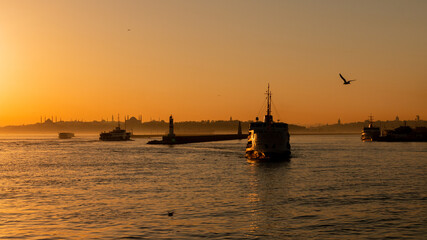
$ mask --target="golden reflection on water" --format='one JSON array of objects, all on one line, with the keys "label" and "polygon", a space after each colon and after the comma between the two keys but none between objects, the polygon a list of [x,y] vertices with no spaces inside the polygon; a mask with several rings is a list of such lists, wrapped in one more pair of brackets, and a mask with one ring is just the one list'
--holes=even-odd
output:
[{"label": "golden reflection on water", "polygon": [[248,202],[252,209],[251,209],[250,213],[251,217],[250,216],[251,221],[249,225],[249,233],[253,233],[257,232],[258,226],[258,222],[259,214],[257,208],[259,200],[260,202],[259,195],[259,194],[257,190],[258,188],[258,179],[256,176],[256,165],[255,161],[247,159],[250,164],[249,170],[250,172],[250,179],[249,183],[251,192],[248,193],[247,198]]},{"label": "golden reflection on water", "polygon": [[269,162],[265,161],[259,161],[247,159],[249,166],[249,179],[250,191],[247,195],[247,201],[252,208],[251,212],[251,221],[249,229],[249,233],[268,233],[269,229],[276,227],[280,228],[284,226],[274,226],[276,225],[285,223],[272,222],[273,217],[278,214],[286,216],[287,207],[285,203],[288,195],[287,192],[287,174],[289,162],[287,161],[273,161]]}]

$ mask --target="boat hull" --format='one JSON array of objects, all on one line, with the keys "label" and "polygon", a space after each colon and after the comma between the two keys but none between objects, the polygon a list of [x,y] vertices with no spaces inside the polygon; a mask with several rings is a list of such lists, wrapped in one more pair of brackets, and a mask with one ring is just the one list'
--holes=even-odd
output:
[{"label": "boat hull", "polygon": [[267,127],[262,126],[258,128],[254,128],[249,131],[248,138],[248,143],[246,149],[246,158],[250,159],[265,160],[272,160],[289,159],[291,153],[291,149],[289,141],[289,135],[288,130],[286,124],[277,124]]},{"label": "boat hull", "polygon": [[289,151],[275,152],[264,152],[252,150],[247,150],[246,153],[245,157],[248,159],[253,160],[290,160],[291,154],[291,152]]},{"label": "boat hull", "polygon": [[100,136],[99,140],[104,141],[129,141],[132,139],[128,138],[124,138],[126,139],[120,138],[101,138]]},{"label": "boat hull", "polygon": [[379,128],[375,128],[371,127],[372,128],[364,128],[361,135],[361,139],[363,142],[370,141],[376,141],[380,136],[380,130]]},{"label": "boat hull", "polygon": [[70,139],[75,136],[74,133],[59,133],[58,136],[59,139]]},{"label": "boat hull", "polygon": [[99,139],[99,140],[104,141],[130,141],[131,134],[129,133],[121,134],[117,134],[105,133],[101,133]]}]

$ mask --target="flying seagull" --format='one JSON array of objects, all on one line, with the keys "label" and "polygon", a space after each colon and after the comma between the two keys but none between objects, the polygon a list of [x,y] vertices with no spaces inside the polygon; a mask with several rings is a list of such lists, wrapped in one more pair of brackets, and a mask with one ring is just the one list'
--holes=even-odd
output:
[{"label": "flying seagull", "polygon": [[339,75],[344,82],[343,84],[345,85],[349,84],[353,81],[357,81],[355,80],[349,80],[347,81],[340,73]]}]

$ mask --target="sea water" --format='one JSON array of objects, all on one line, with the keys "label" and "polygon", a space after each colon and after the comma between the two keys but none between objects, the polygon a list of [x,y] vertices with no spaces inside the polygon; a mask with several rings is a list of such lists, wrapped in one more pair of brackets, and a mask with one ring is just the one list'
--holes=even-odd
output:
[{"label": "sea water", "polygon": [[290,161],[256,162],[247,161],[244,157],[246,141],[240,140],[187,144],[172,146],[146,144],[147,139],[124,142],[99,142],[96,135],[77,136],[73,139],[61,140],[52,135],[0,135],[0,239],[193,239],[202,238],[225,239],[356,239],[367,238],[426,239],[427,233],[427,143],[405,143],[361,142],[358,135],[291,135],[292,157]]}]

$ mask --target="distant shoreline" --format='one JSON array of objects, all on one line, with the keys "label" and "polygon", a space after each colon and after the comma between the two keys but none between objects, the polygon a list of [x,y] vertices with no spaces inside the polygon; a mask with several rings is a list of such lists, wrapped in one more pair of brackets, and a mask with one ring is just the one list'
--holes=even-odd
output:
[{"label": "distant shoreline", "polygon": [[[360,135],[360,133],[356,132],[303,132],[305,133],[299,132],[290,132],[290,135]],[[17,132],[13,133],[9,132],[0,132],[0,135],[20,136],[25,135],[42,135],[46,136],[51,135],[56,136],[59,134],[56,132]],[[167,134],[135,134],[134,138],[142,138],[161,137]],[[221,133],[203,134],[183,133],[181,134],[176,134],[179,136],[188,136],[209,135],[216,135],[231,134],[235,134],[233,133]],[[77,134],[81,136],[90,135],[99,135],[99,133],[95,132],[77,132]]]},{"label": "distant shoreline", "polygon": [[[44,122],[26,125],[0,127],[0,134],[57,134],[60,132],[71,132],[77,134],[98,134],[105,131],[109,131],[117,126],[120,123],[111,121],[95,121],[89,122],[77,121],[63,122],[65,121],[54,122],[49,119]],[[252,121],[225,120],[223,121],[201,121],[175,122],[174,126],[176,135],[201,135],[224,134],[237,134],[239,124],[241,125],[242,133],[247,133],[250,125]],[[369,122],[365,121],[363,122],[341,123],[317,126],[318,127],[306,127],[293,124],[288,124],[288,128],[291,135],[354,135],[361,134],[364,127],[368,126]],[[157,121],[143,122],[135,118],[131,118],[120,124],[124,128],[136,135],[163,135],[167,133],[169,129],[169,123],[164,121]],[[382,129],[380,130],[391,130],[404,125],[412,127],[427,127],[427,121],[423,120],[400,121],[396,120],[394,121],[377,121],[372,124]]]}]

